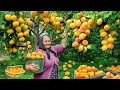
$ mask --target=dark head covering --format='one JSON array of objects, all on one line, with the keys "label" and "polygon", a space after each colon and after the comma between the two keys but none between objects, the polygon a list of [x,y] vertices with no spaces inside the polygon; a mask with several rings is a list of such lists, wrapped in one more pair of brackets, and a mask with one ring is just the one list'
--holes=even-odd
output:
[{"label": "dark head covering", "polygon": [[45,51],[46,51],[48,59],[50,60],[50,51],[56,58],[57,56],[57,55],[52,49],[51,51],[51,47],[49,48],[45,48],[44,44],[43,43],[43,36],[48,36],[50,39],[50,36],[46,33],[42,33],[40,36],[39,41],[40,39],[39,48],[40,49],[41,49]]}]

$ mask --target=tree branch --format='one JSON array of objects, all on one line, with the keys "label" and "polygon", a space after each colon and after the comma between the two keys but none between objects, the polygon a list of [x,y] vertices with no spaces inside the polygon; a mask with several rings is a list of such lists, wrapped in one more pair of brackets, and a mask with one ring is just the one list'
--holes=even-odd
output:
[{"label": "tree branch", "polygon": [[44,27],[43,30],[38,34],[40,35],[45,31]]},{"label": "tree branch", "polygon": [[34,30],[31,29],[31,30],[35,35],[37,38],[37,35]]}]

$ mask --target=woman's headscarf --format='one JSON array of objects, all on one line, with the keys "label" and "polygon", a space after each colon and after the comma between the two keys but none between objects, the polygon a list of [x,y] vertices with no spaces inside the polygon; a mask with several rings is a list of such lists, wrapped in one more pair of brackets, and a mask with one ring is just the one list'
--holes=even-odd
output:
[{"label": "woman's headscarf", "polygon": [[49,48],[45,48],[44,44],[43,43],[43,36],[48,36],[50,39],[50,36],[46,33],[42,33],[40,36],[39,41],[40,39],[39,48],[40,49],[41,49],[45,51],[46,51],[48,59],[50,60],[50,51],[56,58],[57,56],[57,55],[52,49],[51,51],[51,47]]}]

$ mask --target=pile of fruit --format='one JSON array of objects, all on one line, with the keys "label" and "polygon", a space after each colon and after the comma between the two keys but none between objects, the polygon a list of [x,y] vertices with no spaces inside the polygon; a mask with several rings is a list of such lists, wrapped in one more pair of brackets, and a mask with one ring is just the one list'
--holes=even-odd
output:
[{"label": "pile of fruit", "polygon": [[19,66],[8,66],[6,70],[5,71],[8,76],[12,77],[16,77],[22,75],[24,72],[25,74],[25,71],[21,65]]},{"label": "pile of fruit", "polygon": [[107,72],[103,78],[112,79],[120,79],[120,75],[114,75],[110,72]]},{"label": "pile of fruit", "polygon": [[92,78],[98,77],[104,75],[104,71],[100,70],[99,70],[95,67],[93,66],[81,65],[74,71],[75,79],[79,79]]},{"label": "pile of fruit", "polygon": [[120,65],[116,66],[112,65],[111,67],[107,67],[107,70],[117,73],[119,73],[120,71]]},{"label": "pile of fruit", "polygon": [[36,52],[28,53],[26,57],[29,59],[39,59],[44,58],[45,54],[44,54],[40,51]]}]

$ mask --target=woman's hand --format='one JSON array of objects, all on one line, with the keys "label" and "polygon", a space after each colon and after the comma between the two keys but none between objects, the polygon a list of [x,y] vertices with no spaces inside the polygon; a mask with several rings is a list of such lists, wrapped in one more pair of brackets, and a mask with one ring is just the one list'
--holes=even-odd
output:
[{"label": "woman's hand", "polygon": [[40,67],[36,64],[33,63],[31,64],[26,65],[26,69],[32,71],[32,72],[36,72]]},{"label": "woman's hand", "polygon": [[36,72],[39,68],[39,66],[38,65],[33,63],[34,64],[30,64],[30,70],[34,72]]}]

